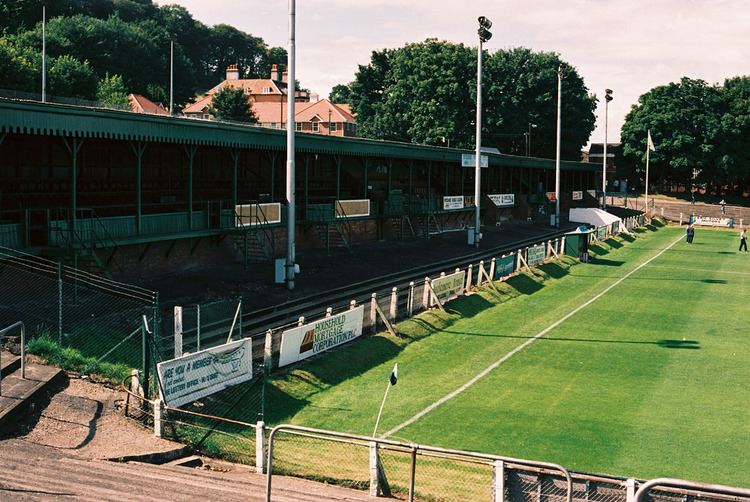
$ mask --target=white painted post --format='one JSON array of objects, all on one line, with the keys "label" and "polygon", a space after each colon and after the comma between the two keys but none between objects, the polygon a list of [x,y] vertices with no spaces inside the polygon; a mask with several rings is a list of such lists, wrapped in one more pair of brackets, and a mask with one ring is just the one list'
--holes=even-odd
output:
[{"label": "white painted post", "polygon": [[496,460],[493,466],[493,502],[504,502],[505,488],[505,484],[504,461]]},{"label": "white painted post", "polygon": [[197,343],[196,348],[197,346],[197,351],[200,351],[201,339],[201,308],[199,303],[196,307],[196,329]]},{"label": "white painted post", "polygon": [[559,255],[560,253],[561,255],[565,253],[565,236],[563,236],[561,240]]},{"label": "white painted post", "polygon": [[496,258],[493,257],[491,261],[490,270],[489,275],[490,281],[494,281],[495,279],[496,262]]},{"label": "white painted post", "polygon": [[304,325],[305,323],[305,318],[304,316],[300,316],[298,319],[298,327],[300,327]]},{"label": "white painted post", "polygon": [[174,306],[174,358],[178,358],[182,356],[183,352],[183,329],[182,306]]},{"label": "white painted post", "polygon": [[425,277],[424,283],[423,296],[422,303],[424,311],[425,310],[429,309],[430,305],[430,298],[429,294],[430,286],[430,279],[429,277]]},{"label": "white painted post", "polygon": [[265,425],[263,421],[258,421],[256,425],[256,450],[255,455],[256,473],[261,474],[264,472],[265,462],[266,440],[265,429]]},{"label": "white painted post", "polygon": [[378,484],[379,479],[378,474],[378,458],[377,443],[373,441],[374,442],[370,442],[369,451],[370,484],[369,485],[369,497],[377,497],[379,489]]},{"label": "white painted post", "polygon": [[266,333],[265,339],[264,354],[264,365],[267,370],[271,369],[272,365],[273,347],[272,348],[273,338],[273,333],[271,329],[268,329]]},{"label": "white painted post", "polygon": [[377,293],[372,293],[371,298],[370,312],[371,326],[372,333],[377,333]]},{"label": "white painted post", "polygon": [[135,394],[136,396],[143,397],[144,393],[140,381],[140,377],[139,372],[136,368],[131,371],[131,393]]},{"label": "white painted post", "polygon": [[635,498],[636,488],[636,482],[634,478],[630,478],[626,480],[626,502],[633,502]]},{"label": "white painted post", "polygon": [[521,250],[518,250],[516,253],[516,270],[520,270],[521,266]]},{"label": "white painted post", "polygon": [[332,315],[332,308],[330,307],[326,308],[325,317],[331,317]]},{"label": "white painted post", "polygon": [[664,207],[661,207],[661,215],[663,218],[664,214]]},{"label": "white painted post", "polygon": [[407,306],[408,318],[412,317],[413,313],[414,299],[414,291],[415,285],[413,280],[409,284],[409,293],[407,302]]},{"label": "white painted post", "polygon": [[682,226],[683,222],[683,214],[684,213],[680,212],[679,221],[680,226]]},{"label": "white painted post", "polygon": [[391,321],[395,321],[397,317],[397,308],[398,288],[393,286],[391,294],[390,307],[389,317]]},{"label": "white painted post", "polygon": [[484,268],[484,261],[480,259],[479,266],[477,276],[477,286],[480,286],[484,282],[483,278],[486,273],[485,269]]},{"label": "white painted post", "polygon": [[465,294],[467,294],[470,292],[472,285],[473,266],[471,263],[468,267],[467,272],[466,282],[465,289]]},{"label": "white painted post", "polygon": [[161,399],[157,399],[153,401],[154,419],[154,436],[160,438],[162,437],[163,408]]},{"label": "white painted post", "polygon": [[356,300],[351,300],[350,303],[350,310],[354,310],[357,306],[356,304]]}]

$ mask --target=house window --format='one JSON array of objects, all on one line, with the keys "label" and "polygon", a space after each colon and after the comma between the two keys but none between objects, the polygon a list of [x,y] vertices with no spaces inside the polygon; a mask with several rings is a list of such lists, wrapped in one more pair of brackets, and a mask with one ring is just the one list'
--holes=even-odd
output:
[{"label": "house window", "polygon": [[203,113],[202,118],[208,120],[210,118],[209,115],[210,114],[204,114]]},{"label": "house window", "polygon": [[337,123],[335,122],[329,122],[329,131],[332,132],[336,132],[337,130]]},{"label": "house window", "polygon": [[276,129],[277,127],[277,123],[273,122],[270,125],[270,127]]},{"label": "house window", "polygon": [[320,126],[319,122],[315,121],[313,122],[312,123],[312,132],[319,132],[320,128]]},{"label": "house window", "polygon": [[297,131],[301,131],[303,130],[301,122],[295,122],[295,130]]},{"label": "house window", "polygon": [[270,87],[263,87],[262,90],[262,94],[271,94],[272,92],[272,88]]}]

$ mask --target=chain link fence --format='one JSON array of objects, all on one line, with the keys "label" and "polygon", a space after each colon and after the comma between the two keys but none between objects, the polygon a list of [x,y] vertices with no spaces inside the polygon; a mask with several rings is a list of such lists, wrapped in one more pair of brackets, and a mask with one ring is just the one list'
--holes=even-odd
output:
[{"label": "chain link fence", "polygon": [[56,262],[0,246],[0,327],[22,320],[28,328],[30,351],[68,369],[84,371],[104,362],[120,366],[120,373],[130,368],[141,368],[144,363],[144,353],[150,348],[143,340],[141,327],[144,316],[154,326],[158,326],[159,312],[158,294],[135,286],[110,280],[103,277]]}]

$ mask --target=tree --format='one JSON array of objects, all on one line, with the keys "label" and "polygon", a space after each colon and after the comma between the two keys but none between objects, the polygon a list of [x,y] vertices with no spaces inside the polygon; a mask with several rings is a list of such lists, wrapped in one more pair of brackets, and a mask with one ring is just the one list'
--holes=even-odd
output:
[{"label": "tree", "polygon": [[717,86],[710,86],[704,81],[683,77],[680,82],[656,87],[639,97],[638,105],[634,105],[626,117],[621,132],[623,159],[630,164],[633,172],[638,173],[645,171],[646,136],[649,129],[657,150],[650,155],[650,180],[658,180],[661,185],[668,180],[679,182],[689,182],[693,177],[694,169],[699,173],[699,181],[713,182],[717,180],[718,151],[716,147],[720,128],[720,119],[724,107],[721,89]]},{"label": "tree", "polygon": [[557,79],[558,68],[562,65],[563,69],[561,111],[561,158],[571,160],[579,160],[581,147],[586,144],[595,126],[596,98],[589,93],[582,78],[573,67],[561,60],[558,54],[547,52],[534,52],[526,48],[515,48],[510,50],[498,51],[490,55],[484,66],[485,126],[487,136],[484,142],[493,142],[503,153],[526,155],[526,136],[532,123],[536,127],[531,130],[531,156],[552,158],[556,155]]},{"label": "tree", "polygon": [[351,91],[347,85],[339,84],[333,87],[329,95],[329,100],[333,103],[348,103],[351,96]]},{"label": "tree", "polygon": [[[373,52],[370,64],[359,66],[355,79],[348,87],[348,101],[358,116],[358,131],[362,136],[441,145],[447,143],[464,148],[472,148],[475,140],[476,88],[476,50],[463,45],[429,39],[422,43]],[[486,55],[483,81],[484,103],[483,144],[498,147],[504,152],[523,155],[525,151],[524,135],[531,123],[535,124],[532,154],[554,157],[556,114],[557,69],[562,62],[557,54],[549,53],[534,53],[527,49],[520,48]],[[594,126],[596,98],[591,96],[574,68],[567,66],[564,82],[562,156],[576,161]],[[345,93],[346,85],[334,89]]]},{"label": "tree", "polygon": [[94,72],[91,68],[87,61],[81,62],[70,56],[65,55],[52,59],[48,73],[48,86],[50,94],[62,97],[70,97],[94,100],[96,97],[98,80]]},{"label": "tree", "polygon": [[40,72],[37,71],[37,61],[41,62],[41,55],[31,50],[23,51],[6,39],[0,39],[0,88],[30,92],[39,92],[41,85]]},{"label": "tree", "polygon": [[718,179],[736,182],[741,193],[747,185],[750,174],[750,75],[728,79],[724,82],[723,89],[725,111],[720,118],[720,133],[718,137]]},{"label": "tree", "polygon": [[97,92],[97,100],[104,103],[120,108],[121,107],[128,107],[129,105],[128,93],[121,76],[117,75],[110,75],[107,73],[104,78],[99,81]]},{"label": "tree", "polygon": [[230,86],[226,86],[217,92],[214,96],[212,102],[211,112],[216,118],[220,119],[253,123],[257,123],[257,119],[247,98],[242,88],[235,88]]}]

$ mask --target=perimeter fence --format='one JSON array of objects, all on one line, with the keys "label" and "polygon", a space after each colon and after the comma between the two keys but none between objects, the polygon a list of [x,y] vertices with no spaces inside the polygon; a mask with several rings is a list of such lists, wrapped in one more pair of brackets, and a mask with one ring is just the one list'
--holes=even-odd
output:
[{"label": "perimeter fence", "polygon": [[75,349],[64,354],[56,353],[58,359],[64,356],[64,361],[53,362],[80,367],[103,361],[133,368],[142,368],[144,364],[144,353],[151,357],[153,350],[149,343],[144,344],[141,327],[144,316],[151,326],[159,326],[159,294],[136,286],[115,281],[53,261],[0,246],[0,327],[22,320],[26,324],[29,338],[45,340],[44,350],[50,353],[55,351],[52,344],[64,349]]}]

